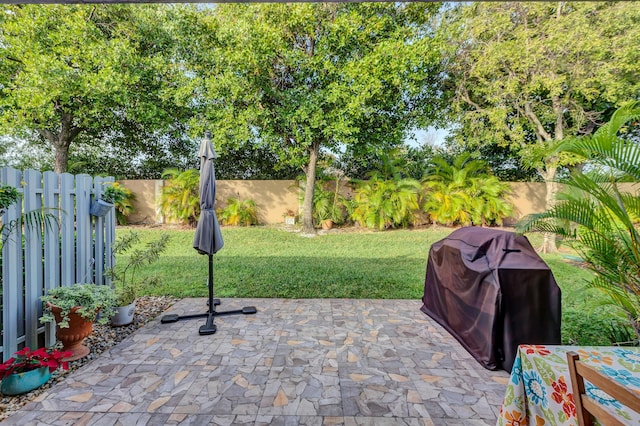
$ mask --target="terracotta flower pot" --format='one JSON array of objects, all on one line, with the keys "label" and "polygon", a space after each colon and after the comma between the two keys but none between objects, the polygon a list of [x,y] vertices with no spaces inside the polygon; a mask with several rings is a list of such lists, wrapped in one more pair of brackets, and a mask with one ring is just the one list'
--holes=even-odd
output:
[{"label": "terracotta flower pot", "polygon": [[[73,361],[85,357],[90,353],[90,349],[82,344],[84,340],[92,331],[93,321],[87,320],[82,317],[77,313],[78,307],[72,309],[69,315],[69,328],[62,328],[56,325],[56,337],[63,345],[63,350],[72,352],[71,356],[63,359],[63,361]],[[58,324],[62,319],[60,313],[61,311],[59,307],[52,305],[51,310]]]},{"label": "terracotta flower pot", "polygon": [[321,226],[323,230],[328,230],[332,229],[333,225],[333,221],[330,219],[328,219],[321,222]]}]

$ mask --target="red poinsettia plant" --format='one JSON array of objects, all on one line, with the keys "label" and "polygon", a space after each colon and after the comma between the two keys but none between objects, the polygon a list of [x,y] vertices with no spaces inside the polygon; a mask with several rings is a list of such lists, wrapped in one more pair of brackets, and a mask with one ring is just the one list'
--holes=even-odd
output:
[{"label": "red poinsettia plant", "polygon": [[0,365],[0,378],[5,378],[12,374],[23,373],[43,367],[48,367],[51,373],[61,366],[64,370],[68,370],[68,362],[62,360],[71,356],[73,352],[67,351],[62,351],[50,348],[40,348],[33,351],[26,347],[15,353],[13,357],[9,359]]}]

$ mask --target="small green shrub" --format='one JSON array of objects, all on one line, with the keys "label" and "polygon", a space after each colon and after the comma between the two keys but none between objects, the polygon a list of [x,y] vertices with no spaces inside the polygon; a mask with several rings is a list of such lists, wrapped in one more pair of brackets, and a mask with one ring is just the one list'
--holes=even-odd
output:
[{"label": "small green shrub", "polygon": [[135,194],[130,190],[117,182],[107,185],[101,197],[105,201],[114,204],[116,211],[116,217],[118,224],[123,225],[127,223],[126,217],[133,212],[134,208],[132,203],[135,199]]},{"label": "small green shrub", "polygon": [[229,198],[225,207],[219,210],[218,215],[222,224],[224,225],[237,226],[249,226],[258,224],[257,213],[257,208],[255,202],[252,200],[241,200],[237,198]]},{"label": "small green shrub", "polygon": [[64,286],[50,289],[46,295],[41,297],[44,313],[40,320],[41,323],[51,322],[55,320],[49,305],[54,305],[61,308],[61,313],[62,321],[56,325],[62,328],[69,328],[69,315],[72,309],[76,307],[81,307],[77,312],[80,316],[86,320],[94,321],[99,310],[100,314],[99,323],[106,324],[115,311],[116,301],[115,293],[111,287],[104,285],[77,283],[70,286]]},{"label": "small green shrub", "polygon": [[113,247],[113,253],[127,263],[124,266],[112,268],[107,271],[107,275],[112,279],[117,298],[117,306],[126,306],[133,302],[137,297],[141,289],[146,285],[156,285],[160,282],[157,275],[151,276],[147,276],[141,279],[137,279],[137,274],[142,266],[150,265],[158,260],[160,256],[167,248],[170,238],[168,234],[163,234],[159,237],[148,241],[144,244],[144,248],[134,248],[140,241],[140,235],[136,232],[130,232],[127,234],[121,235],[115,243]]}]

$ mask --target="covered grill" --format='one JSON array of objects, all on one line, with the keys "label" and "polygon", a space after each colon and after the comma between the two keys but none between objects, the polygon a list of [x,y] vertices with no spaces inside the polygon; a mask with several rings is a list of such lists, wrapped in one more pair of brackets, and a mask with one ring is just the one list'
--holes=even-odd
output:
[{"label": "covered grill", "polygon": [[435,320],[451,333],[485,368],[511,370],[519,344],[561,344],[561,294],[550,269],[535,251],[525,236],[518,236],[514,233],[500,230],[475,227],[466,227],[455,231],[446,238],[431,245],[427,263],[422,311]]}]

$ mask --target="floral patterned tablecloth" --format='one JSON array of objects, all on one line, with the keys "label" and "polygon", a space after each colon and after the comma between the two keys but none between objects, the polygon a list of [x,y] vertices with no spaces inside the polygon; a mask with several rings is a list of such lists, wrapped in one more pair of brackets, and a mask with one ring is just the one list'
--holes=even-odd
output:
[{"label": "floral patterned tablecloth", "polygon": [[[606,347],[521,345],[518,350],[497,424],[501,426],[546,425],[577,425],[576,409],[566,356],[566,352],[573,351],[579,354],[581,360],[586,362],[628,387],[640,393],[640,347]],[[586,392],[595,399],[612,408],[625,424],[640,425],[640,415],[624,407],[618,402],[589,383],[585,382]]]}]

